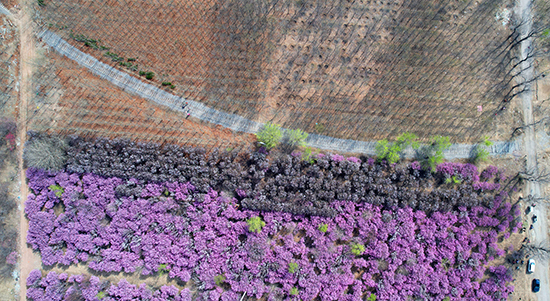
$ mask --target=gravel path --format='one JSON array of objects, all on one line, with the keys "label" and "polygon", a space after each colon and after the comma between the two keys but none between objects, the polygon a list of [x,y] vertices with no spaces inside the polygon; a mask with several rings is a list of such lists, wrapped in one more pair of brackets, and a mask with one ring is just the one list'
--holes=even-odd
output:
[{"label": "gravel path", "polygon": [[[546,218],[546,208],[542,204],[535,207],[532,214],[538,216],[538,222],[534,224],[534,229],[529,231],[532,243],[537,244],[547,240],[548,236],[548,222]],[[534,171],[538,176],[537,153],[537,146],[536,133],[534,127],[528,127],[525,132],[524,139],[525,150],[527,151],[526,171]],[[550,300],[549,280],[548,261],[536,263],[538,267],[529,279],[529,286],[532,278],[538,278],[541,282],[540,292],[535,294],[538,300],[542,300],[546,301]],[[531,0],[520,0],[518,3],[518,14],[522,19],[527,21],[521,28],[522,37],[527,36],[532,29],[532,21]],[[531,83],[526,86],[527,91],[521,95],[522,105],[523,110],[524,124],[533,124],[532,100],[534,93]],[[524,81],[529,82],[534,78],[534,62],[532,58],[525,61],[521,64],[521,69],[525,70],[522,75]],[[538,182],[527,182],[527,192],[536,198],[541,197],[541,184]],[[532,46],[532,38],[524,40],[521,44],[521,60],[527,57]]]},{"label": "gravel path", "polygon": [[[192,116],[211,123],[221,125],[232,130],[256,134],[263,124],[240,116],[219,111],[198,102],[176,96],[133,77],[128,74],[99,61],[93,57],[80,51],[68,43],[56,34],[46,30],[38,35],[45,43],[61,54],[66,56],[80,65],[87,68],[93,73],[107,80],[126,91],[140,96],[144,98],[177,111],[185,111],[189,109]],[[340,139],[316,134],[310,134],[307,141],[310,146],[321,149],[342,152],[375,155],[375,142]],[[521,152],[521,141],[512,142],[496,142],[490,150],[492,156]],[[464,144],[454,144],[445,153],[446,159],[465,158],[470,157],[474,145]],[[182,104],[186,102],[190,105],[182,110]],[[405,155],[412,156],[413,152],[409,150]]]}]

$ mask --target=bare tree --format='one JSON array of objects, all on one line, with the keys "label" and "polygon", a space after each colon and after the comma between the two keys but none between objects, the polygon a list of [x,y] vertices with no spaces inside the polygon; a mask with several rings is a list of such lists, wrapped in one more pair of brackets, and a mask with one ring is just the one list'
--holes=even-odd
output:
[{"label": "bare tree", "polygon": [[550,173],[544,168],[539,172],[537,173],[535,169],[530,170],[523,172],[519,172],[518,175],[519,179],[535,182],[544,183],[549,183],[550,181]]},{"label": "bare tree", "polygon": [[64,168],[66,160],[66,145],[64,141],[58,138],[52,137],[37,137],[25,143],[24,158],[27,167],[33,167],[46,170],[56,171]]},{"label": "bare tree", "polygon": [[535,122],[530,124],[525,125],[518,127],[515,128],[511,135],[513,138],[516,134],[520,134],[522,133],[524,129],[528,128],[533,127],[550,119],[550,117],[547,116]]},{"label": "bare tree", "polygon": [[[539,40],[547,35],[549,25],[546,19],[540,17],[542,13],[538,12],[539,8],[535,7],[534,9],[537,13],[535,18],[529,17],[525,17],[517,21],[510,34],[497,49],[501,49],[497,56],[502,58],[501,63],[507,70],[503,79],[497,86],[500,87],[507,87],[513,80],[517,80],[515,85],[509,88],[503,98],[503,102],[509,102],[517,96],[530,90],[529,84],[536,81],[545,76],[546,72],[542,72],[531,78],[523,79],[523,74],[528,70],[532,68],[533,60],[538,57],[544,56],[546,53],[545,51],[536,47]],[[522,55],[521,48],[522,43],[529,40],[534,43],[529,45],[526,55]],[[530,26],[528,32],[522,34],[523,29],[528,23]],[[522,67],[523,63],[529,63],[528,68]]]},{"label": "bare tree", "polygon": [[525,199],[524,200],[529,204],[550,204],[550,199],[547,197],[535,197],[531,195],[530,195]]},{"label": "bare tree", "polygon": [[545,241],[534,244],[526,244],[522,245],[520,251],[527,256],[537,258],[542,260],[546,260],[550,258],[550,247],[548,243],[548,241]]}]

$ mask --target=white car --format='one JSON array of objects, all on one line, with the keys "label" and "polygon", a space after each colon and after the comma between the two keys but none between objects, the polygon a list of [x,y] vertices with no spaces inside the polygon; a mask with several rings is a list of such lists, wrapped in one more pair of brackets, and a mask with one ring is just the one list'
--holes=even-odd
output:
[{"label": "white car", "polygon": [[529,273],[533,273],[535,270],[535,263],[534,259],[529,259],[528,261],[527,268],[527,272]]}]

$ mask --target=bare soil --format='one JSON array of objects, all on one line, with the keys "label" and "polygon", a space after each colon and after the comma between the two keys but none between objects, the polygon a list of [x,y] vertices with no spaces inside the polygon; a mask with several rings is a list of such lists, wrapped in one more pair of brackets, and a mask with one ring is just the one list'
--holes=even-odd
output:
[{"label": "bare soil", "polygon": [[4,7],[12,12],[12,13],[16,11],[15,6],[18,5],[19,1],[20,0],[4,0],[0,1]]},{"label": "bare soil", "polygon": [[[13,19],[0,14],[0,119],[15,121],[17,116],[17,109],[16,105],[17,97],[17,84],[19,57],[18,49],[19,43],[18,31]],[[17,183],[17,177],[18,169],[16,157],[11,150],[8,149],[4,141],[5,137],[0,137],[0,184],[8,183],[8,200],[2,200],[3,207],[8,202],[16,201],[19,194]],[[5,301],[10,300],[18,300],[18,288],[17,265],[6,264],[0,268],[8,274],[0,275],[0,300]],[[15,237],[12,238],[17,240],[17,235],[19,228],[19,214],[17,204],[14,209],[8,212],[2,210],[2,233],[4,240],[1,245],[6,246],[14,241],[9,241],[8,234],[11,230]],[[16,245],[14,251],[18,251]],[[6,256],[9,254],[2,254],[1,256]],[[15,269],[16,273],[11,273]]]},{"label": "bare soil", "polygon": [[90,137],[125,138],[140,141],[209,147],[236,148],[247,146],[256,139],[253,135],[234,132],[225,128],[205,123],[192,117],[186,118],[184,113],[176,112],[136,96],[130,95],[107,81],[99,78],[70,60],[55,53],[44,54],[40,61],[42,65],[35,77],[32,100],[29,104],[29,130],[42,131],[66,135],[73,134]]},{"label": "bare soil", "polygon": [[[506,89],[504,70],[500,64],[503,58],[494,55],[510,31],[494,16],[507,5],[507,1],[335,1],[251,1],[244,5],[239,1],[155,1],[146,3],[110,1],[102,2],[87,0],[72,1],[50,0],[45,7],[37,9],[37,20],[47,28],[56,32],[81,49],[104,61],[131,72],[106,56],[107,50],[95,50],[71,38],[71,33],[97,40],[111,52],[125,59],[137,57],[138,70],[155,72],[155,83],[170,82],[176,86],[174,93],[204,102],[212,107],[259,121],[272,120],[285,126],[342,138],[369,140],[396,136],[405,131],[412,131],[425,138],[435,134],[446,135],[459,142],[477,142],[484,134],[507,140],[504,134],[500,135],[498,124],[511,128],[511,107],[502,111],[502,94]],[[316,128],[316,122],[324,127],[322,131]],[[478,112],[477,105],[482,105],[482,112]]]}]

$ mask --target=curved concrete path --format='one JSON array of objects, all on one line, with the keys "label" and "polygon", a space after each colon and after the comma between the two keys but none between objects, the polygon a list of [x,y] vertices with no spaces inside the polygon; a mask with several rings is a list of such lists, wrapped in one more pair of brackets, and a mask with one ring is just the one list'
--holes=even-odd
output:
[{"label": "curved concrete path", "polygon": [[[100,77],[107,80],[126,91],[177,111],[184,111],[181,104],[188,102],[188,107],[192,113],[193,117],[237,131],[252,133],[257,133],[264,124],[235,115],[223,112],[209,107],[195,101],[176,96],[154,86],[143,82],[136,78],[124,72],[110,66],[83,52],[72,46],[55,33],[45,30],[38,35],[44,42],[56,51],[81,65]],[[359,153],[369,155],[375,155],[375,141],[360,141],[337,138],[314,134],[309,134],[307,141],[309,146],[325,150],[350,153]],[[521,151],[521,142],[517,140],[512,142],[498,141],[489,149],[492,156],[503,155]],[[475,146],[470,144],[453,144],[444,154],[447,159],[464,158],[469,158]],[[414,153],[411,148],[404,153],[408,157],[412,157]]]}]

